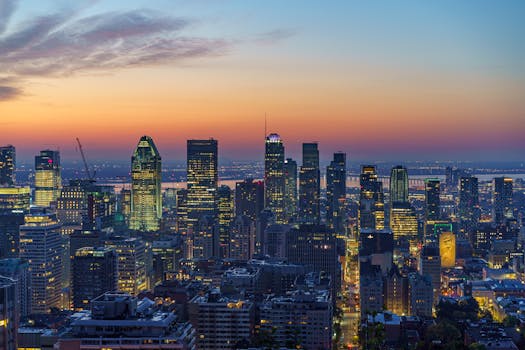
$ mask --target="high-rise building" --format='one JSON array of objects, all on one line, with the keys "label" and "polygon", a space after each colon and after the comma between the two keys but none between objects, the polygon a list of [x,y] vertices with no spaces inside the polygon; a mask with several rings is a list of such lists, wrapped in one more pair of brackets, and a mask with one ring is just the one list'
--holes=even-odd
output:
[{"label": "high-rise building", "polygon": [[418,224],[417,215],[413,207],[408,203],[397,202],[391,204],[390,211],[390,227],[394,236],[394,240],[398,240],[402,237],[406,237],[409,241],[413,241],[417,239],[418,233]]},{"label": "high-rise building", "polygon": [[264,181],[254,181],[251,177],[241,182],[236,182],[235,195],[235,216],[245,215],[254,221],[256,221],[259,215],[264,208]]},{"label": "high-rise building", "polygon": [[379,181],[375,166],[371,165],[363,165],[361,169],[360,182],[359,218],[359,230],[366,229],[380,230],[384,229],[385,225],[384,195],[383,193],[381,180]]},{"label": "high-rise building", "polygon": [[218,185],[218,141],[210,138],[209,140],[187,140],[187,187],[188,191],[187,200],[188,229],[192,229],[194,225],[198,222],[200,217],[205,215],[216,218],[216,193]]},{"label": "high-rise building", "polygon": [[230,232],[229,255],[230,259],[247,260],[251,259],[255,252],[256,246],[261,243],[256,241],[255,228],[255,224],[249,217],[242,215],[243,216],[238,216],[232,221]]},{"label": "high-rise building", "polygon": [[391,206],[395,203],[408,203],[409,186],[408,177],[408,173],[406,168],[402,166],[396,166],[392,168],[390,178],[390,200]]},{"label": "high-rise building", "polygon": [[10,145],[0,147],[0,186],[4,185],[5,186],[14,186],[15,182],[16,152],[15,147]]},{"label": "high-rise building", "polygon": [[17,258],[19,255],[19,240],[20,242],[19,230],[20,226],[24,224],[24,211],[14,210],[0,210],[0,259],[7,258]]},{"label": "high-rise building", "polygon": [[11,278],[16,284],[17,301],[19,305],[20,316],[25,317],[31,315],[31,280],[29,272],[29,262],[17,258],[9,258],[5,259],[0,259],[0,276]]},{"label": "high-rise building", "polygon": [[344,233],[345,223],[345,215],[346,185],[346,153],[334,153],[333,159],[327,168],[326,177],[326,195],[327,199],[326,210],[326,221],[329,228],[334,230],[338,233]]},{"label": "high-rise building", "polygon": [[284,165],[285,151],[283,143],[279,135],[274,133],[272,133],[266,137],[265,144],[265,174],[264,178],[265,194],[265,207],[274,213],[276,223],[285,223],[284,203],[285,187]]},{"label": "high-rise building", "polygon": [[440,253],[438,245],[427,245],[422,248],[420,255],[418,269],[420,275],[424,276],[428,275],[431,280],[433,292],[434,298],[433,296],[434,304],[438,302],[441,288],[441,260]]},{"label": "high-rise building", "polygon": [[88,309],[92,300],[107,292],[116,291],[118,278],[117,269],[117,253],[112,249],[101,247],[96,248],[88,247],[77,249],[72,261],[72,278],[73,308],[76,310]]},{"label": "high-rise building", "polygon": [[408,314],[410,315],[428,318],[432,318],[432,309],[434,302],[433,284],[429,275],[422,276],[422,275],[415,273],[410,273],[408,276]]},{"label": "high-rise building", "polygon": [[217,234],[218,226],[214,218],[215,217],[205,215],[200,217],[196,225],[194,225],[192,232],[192,238],[191,242],[192,253],[191,257],[197,259],[208,259],[216,255],[219,249],[219,235]]},{"label": "high-rise building", "polygon": [[475,230],[479,222],[481,212],[479,204],[478,179],[477,177],[469,176],[460,178],[460,188],[459,211],[459,216],[461,228],[463,234],[470,234]]},{"label": "high-rise building", "polygon": [[303,162],[299,172],[299,218],[301,222],[308,224],[320,224],[320,177],[319,158],[318,143],[303,143]]},{"label": "high-rise building", "polygon": [[116,251],[118,259],[117,269],[118,273],[118,290],[133,295],[137,295],[148,288],[146,247],[145,242],[137,238],[130,238],[126,239],[116,239],[105,242],[105,247],[113,249]]},{"label": "high-rise building", "polygon": [[226,258],[228,253],[228,247],[230,232],[230,225],[233,220],[234,208],[234,204],[232,191],[229,186],[223,185],[218,188],[217,193],[217,211],[218,233],[218,237],[214,240],[218,240],[218,245],[219,251],[214,253],[217,253],[219,257]]},{"label": "high-rise building", "polygon": [[408,312],[408,281],[406,277],[401,275],[398,268],[397,269],[397,265],[393,265],[392,269],[389,271],[384,280],[384,296],[385,308],[390,311],[396,314],[401,315],[406,315]]},{"label": "high-rise building", "polygon": [[8,211],[12,210],[23,211],[28,211],[30,206],[30,194],[31,192],[29,187],[0,187],[0,211]]},{"label": "high-rise building", "polygon": [[297,215],[298,205],[297,170],[297,162],[291,158],[287,158],[284,163],[284,169],[285,185],[284,196],[285,218],[289,221]]},{"label": "high-rise building", "polygon": [[0,349],[7,350],[16,350],[17,348],[18,325],[19,319],[18,313],[19,313],[16,289],[16,282],[10,278],[0,276]]},{"label": "high-rise building", "polygon": [[35,184],[34,199],[33,203],[38,206],[47,207],[59,197],[62,186],[60,159],[59,151],[47,150],[42,150],[39,155],[35,157]]},{"label": "high-rise building", "polygon": [[425,221],[436,221],[440,219],[440,183],[439,179],[425,179]]},{"label": "high-rise building", "polygon": [[161,187],[161,157],[151,137],[147,136],[142,136],[135,150],[131,159],[131,176],[132,180],[131,197],[131,216],[129,225],[129,229],[143,231],[157,231],[160,227],[160,220],[162,216]]},{"label": "high-rise building", "polygon": [[456,258],[456,235],[452,232],[442,232],[439,236],[439,247],[440,253],[441,267],[446,268],[452,268],[455,266]]},{"label": "high-rise building", "polygon": [[49,313],[51,308],[60,308],[61,304],[61,298],[62,276],[63,270],[62,266],[63,262],[62,252],[63,252],[62,240],[60,232],[60,225],[55,214],[44,211],[35,211],[25,215],[25,223],[20,228],[20,258],[29,262],[29,273],[31,277],[32,304],[30,309],[34,313]]},{"label": "high-rise building", "polygon": [[493,221],[498,225],[502,225],[505,220],[513,217],[513,205],[512,201],[513,193],[513,179],[505,177],[494,178],[493,207]]}]

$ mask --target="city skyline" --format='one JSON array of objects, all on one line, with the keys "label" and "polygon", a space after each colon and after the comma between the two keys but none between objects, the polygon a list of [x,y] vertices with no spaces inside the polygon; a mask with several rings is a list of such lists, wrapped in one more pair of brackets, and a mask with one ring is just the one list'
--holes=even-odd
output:
[{"label": "city skyline", "polygon": [[239,1],[156,2],[132,1],[124,5],[117,1],[91,2],[2,1],[0,33],[0,63],[4,68],[0,76],[0,123],[6,136],[2,143],[15,145],[20,160],[27,160],[52,143],[59,147],[64,159],[76,158],[75,136],[85,144],[91,159],[128,159],[136,139],[145,134],[153,136],[166,161],[184,159],[186,140],[213,138],[221,141],[221,159],[263,159],[265,120],[267,114],[267,133],[279,132],[291,157],[299,159],[302,143],[318,141],[321,159],[327,159],[336,151],[346,152],[351,160],[523,160],[524,143],[521,132],[524,119],[524,46],[518,34],[524,30],[520,15],[525,5],[515,0],[504,5],[483,1],[473,5],[466,1],[417,4],[407,1],[390,4],[370,4],[336,1],[327,6],[317,1],[280,3],[271,1],[247,3]]}]

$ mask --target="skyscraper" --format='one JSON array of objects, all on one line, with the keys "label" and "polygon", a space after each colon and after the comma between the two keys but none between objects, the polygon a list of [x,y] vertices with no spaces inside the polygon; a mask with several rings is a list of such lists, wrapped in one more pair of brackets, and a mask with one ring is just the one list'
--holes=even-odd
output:
[{"label": "skyscraper", "polygon": [[255,223],[248,217],[244,215],[236,216],[231,225],[230,236],[229,257],[232,259],[247,260],[251,259],[255,252],[256,244]]},{"label": "skyscraper", "polygon": [[88,309],[90,301],[107,292],[116,291],[118,278],[117,271],[117,255],[115,251],[111,249],[103,247],[95,248],[89,247],[85,247],[77,250],[73,258],[72,265],[72,277],[73,307],[75,310]]},{"label": "skyscraper", "polygon": [[406,168],[402,166],[396,166],[391,170],[390,183],[390,203],[407,203],[408,201],[409,186],[408,179],[408,173]]},{"label": "skyscraper", "polygon": [[425,179],[425,221],[435,221],[440,219],[440,183],[439,179]]},{"label": "skyscraper", "polygon": [[441,260],[439,248],[437,244],[432,244],[424,246],[420,253],[418,270],[420,275],[425,276],[429,276],[431,280],[433,291],[434,298],[433,299],[435,305],[437,303],[439,298],[441,285]]},{"label": "skyscraper", "polygon": [[284,162],[285,152],[283,142],[278,134],[272,133],[266,137],[265,146],[265,174],[264,178],[265,188],[265,207],[274,213],[276,223],[285,223],[284,206],[285,181],[284,172]]},{"label": "skyscraper", "polygon": [[194,227],[197,223],[200,217],[205,215],[213,217],[216,217],[216,193],[218,185],[218,140],[210,139],[208,140],[187,140],[187,187],[188,191],[187,200],[188,230]]},{"label": "skyscraper", "polygon": [[235,216],[245,215],[254,221],[256,221],[259,215],[264,208],[264,183],[261,181],[255,181],[249,178],[241,182],[236,182],[235,197]]},{"label": "skyscraper", "polygon": [[233,199],[232,190],[227,185],[223,185],[218,188],[217,195],[217,209],[218,233],[218,237],[214,240],[218,240],[218,246],[219,251],[213,253],[217,253],[219,257],[226,258],[228,255],[228,247],[230,232],[230,225],[233,220],[234,208],[234,203]]},{"label": "skyscraper", "polygon": [[298,205],[297,175],[297,162],[290,158],[286,158],[284,165],[285,187],[284,199],[285,217],[288,222],[297,215]]},{"label": "skyscraper", "polygon": [[0,276],[0,349],[7,350],[17,350],[18,313],[19,313],[16,289],[16,281],[6,277]]},{"label": "skyscraper", "polygon": [[478,178],[472,176],[460,177],[460,188],[459,211],[459,216],[462,234],[468,234],[474,231],[479,222],[480,216],[479,196],[478,187]]},{"label": "skyscraper", "polygon": [[105,247],[114,249],[116,251],[118,258],[117,262],[118,280],[118,290],[133,295],[137,295],[148,288],[148,280],[146,252],[146,246],[143,240],[136,238],[130,238],[126,239],[117,239],[105,242]]},{"label": "skyscraper", "polygon": [[143,231],[157,231],[160,227],[160,220],[162,216],[161,187],[161,157],[151,137],[147,136],[142,136],[135,150],[131,159],[131,176],[132,180],[131,197],[131,216],[129,225],[129,229]]},{"label": "skyscraper", "polygon": [[301,222],[312,224],[320,224],[320,177],[319,158],[318,143],[303,143],[303,162],[299,172],[299,214]]},{"label": "skyscraper", "polygon": [[337,233],[344,233],[344,205],[346,197],[346,153],[334,153],[333,160],[327,168],[326,177],[326,193],[327,199],[326,216],[327,226],[331,229],[336,230]]},{"label": "skyscraper", "polygon": [[14,185],[15,181],[16,152],[15,147],[11,145],[0,147],[0,185],[5,185],[10,186]]},{"label": "skyscraper", "polygon": [[62,253],[63,249],[60,231],[60,225],[55,214],[44,211],[35,211],[25,216],[25,224],[20,227],[20,258],[29,262],[29,273],[31,277],[32,290],[32,299],[31,311],[34,313],[45,313],[50,312],[50,308],[60,308],[61,304],[62,270]]},{"label": "skyscraper", "polygon": [[35,157],[35,186],[34,199],[33,203],[38,206],[45,207],[50,206],[50,203],[56,201],[60,193],[62,183],[59,151],[47,150],[42,150],[39,155]]},{"label": "skyscraper", "polygon": [[494,178],[493,208],[493,221],[498,225],[503,224],[506,218],[512,218],[513,216],[512,198],[513,194],[513,179],[505,177]]},{"label": "skyscraper", "polygon": [[384,229],[384,219],[385,215],[384,210],[384,196],[382,188],[382,183],[378,180],[378,176],[376,171],[376,167],[372,165],[363,165],[361,169],[360,182],[359,220],[359,230],[366,229],[380,230]]}]

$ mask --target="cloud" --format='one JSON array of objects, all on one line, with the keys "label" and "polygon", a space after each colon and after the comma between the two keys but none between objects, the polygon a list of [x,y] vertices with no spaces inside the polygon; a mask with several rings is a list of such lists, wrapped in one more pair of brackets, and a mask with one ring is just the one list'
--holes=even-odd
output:
[{"label": "cloud", "polygon": [[296,34],[294,30],[280,28],[282,29],[277,29],[260,34],[256,36],[255,41],[260,44],[269,45],[274,44],[280,41],[290,38]]},{"label": "cloud", "polygon": [[0,3],[0,34],[2,34],[5,30],[12,15],[15,10],[16,6],[16,1],[14,0],[1,0]]},{"label": "cloud", "polygon": [[[109,12],[83,17],[81,11],[63,11],[45,16],[37,17],[23,23],[18,24],[6,34],[2,35],[5,29],[0,26],[0,84],[4,74],[4,81],[0,88],[0,100],[12,99],[23,92],[18,86],[25,77],[57,77],[92,71],[109,71],[117,69],[173,63],[182,60],[213,56],[223,54],[230,44],[227,40],[187,36],[182,33],[192,22],[188,19],[169,16],[150,10],[137,10],[122,12]],[[2,1],[0,23],[8,23],[14,10],[15,1]]]}]

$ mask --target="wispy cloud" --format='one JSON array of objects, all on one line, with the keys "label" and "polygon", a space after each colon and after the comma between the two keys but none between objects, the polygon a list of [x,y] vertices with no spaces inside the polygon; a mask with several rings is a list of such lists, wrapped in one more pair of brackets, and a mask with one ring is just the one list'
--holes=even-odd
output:
[{"label": "wispy cloud", "polygon": [[270,31],[262,33],[256,36],[255,41],[257,43],[267,45],[271,45],[294,36],[296,33],[294,30],[281,28],[282,29],[277,29]]},{"label": "wispy cloud", "polygon": [[0,5],[0,100],[6,100],[15,98],[22,93],[21,80],[27,77],[56,77],[91,71],[109,71],[122,68],[172,63],[182,60],[212,56],[222,54],[229,45],[227,40],[187,36],[183,32],[192,22],[188,19],[169,16],[150,10],[137,10],[122,12],[110,12],[89,16],[82,16],[82,11],[63,11],[31,19],[25,22],[7,26],[16,6],[15,1],[1,0]]}]

